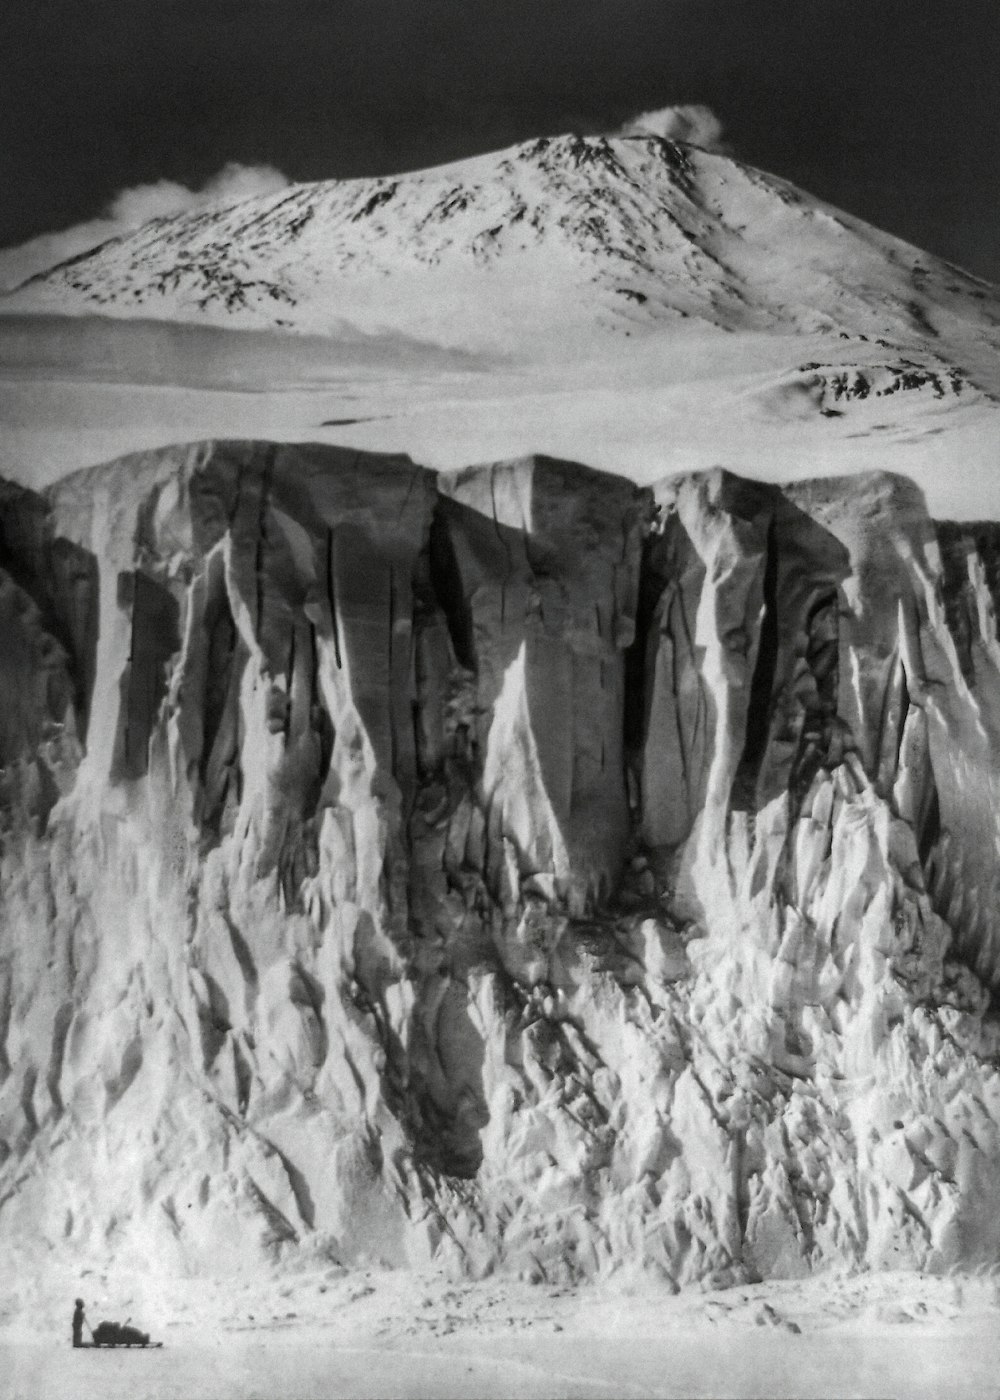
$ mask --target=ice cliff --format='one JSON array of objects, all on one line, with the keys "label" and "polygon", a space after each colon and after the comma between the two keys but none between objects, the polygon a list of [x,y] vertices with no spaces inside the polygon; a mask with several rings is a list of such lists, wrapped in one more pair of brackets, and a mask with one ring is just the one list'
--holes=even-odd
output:
[{"label": "ice cliff", "polygon": [[1000,1036],[990,991],[1000,980],[1000,642],[1000,527],[934,524],[911,483],[885,474],[775,488],[717,472],[644,488],[583,466],[534,457],[437,478],[407,460],[324,447],[214,441],[134,456],[69,477],[44,494],[0,487],[0,1224],[9,1261],[112,1256],[157,1269],[223,1271],[311,1250],[343,1261],[428,1262],[479,1275],[497,1266],[548,1279],[639,1269],[682,1283],[856,1265],[940,1269],[995,1260],[1000,1243]]}]

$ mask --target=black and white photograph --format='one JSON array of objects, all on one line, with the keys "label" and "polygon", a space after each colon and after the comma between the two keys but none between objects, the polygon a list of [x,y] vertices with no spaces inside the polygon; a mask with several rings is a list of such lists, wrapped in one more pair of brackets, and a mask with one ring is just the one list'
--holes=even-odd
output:
[{"label": "black and white photograph", "polygon": [[0,1400],[999,1400],[1000,1376],[1000,4],[986,0],[113,0],[5,0],[0,11]]}]

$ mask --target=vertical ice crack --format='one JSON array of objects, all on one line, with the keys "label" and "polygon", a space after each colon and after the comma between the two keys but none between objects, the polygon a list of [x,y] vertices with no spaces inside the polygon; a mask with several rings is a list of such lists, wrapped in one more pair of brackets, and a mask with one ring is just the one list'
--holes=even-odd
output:
[{"label": "vertical ice crack", "polygon": [[336,594],[336,550],[335,527],[329,527],[327,531],[326,566],[327,599],[330,610],[336,668],[341,670],[343,665],[342,660]]},{"label": "vertical ice crack", "polygon": [[263,639],[263,623],[265,592],[265,559],[267,543],[267,522],[275,455],[274,449],[266,455],[262,473],[261,482],[255,562],[256,580],[256,632],[259,639]]}]

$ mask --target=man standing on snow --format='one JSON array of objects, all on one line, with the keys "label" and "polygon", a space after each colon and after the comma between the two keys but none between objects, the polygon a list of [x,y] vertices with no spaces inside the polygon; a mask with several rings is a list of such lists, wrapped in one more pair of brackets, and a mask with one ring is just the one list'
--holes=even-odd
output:
[{"label": "man standing on snow", "polygon": [[82,1336],[82,1331],[84,1320],[84,1304],[82,1299],[77,1298],[75,1301],[75,1307],[72,1322],[72,1343],[73,1347],[79,1347],[83,1345]]}]

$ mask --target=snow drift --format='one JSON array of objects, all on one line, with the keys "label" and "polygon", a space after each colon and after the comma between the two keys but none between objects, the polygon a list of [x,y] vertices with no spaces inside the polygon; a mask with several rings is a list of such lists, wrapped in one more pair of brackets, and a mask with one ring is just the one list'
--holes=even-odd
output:
[{"label": "snow drift", "polygon": [[40,495],[11,484],[0,492],[0,810],[0,1221],[11,1260],[113,1257],[145,1268],[219,1272],[307,1251],[346,1261],[429,1262],[477,1276],[502,1266],[548,1280],[639,1268],[676,1281],[796,1275],[834,1264],[937,1269],[995,1259],[1000,1242],[1000,1035],[989,997],[1000,976],[996,749],[1000,736],[998,528],[934,525],[912,483],[883,474],[775,488],[717,471],[648,488],[574,464],[533,457],[436,478],[407,459],[315,446],[208,441],[127,458],[70,477]]}]

